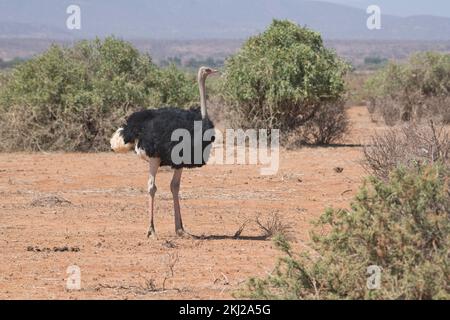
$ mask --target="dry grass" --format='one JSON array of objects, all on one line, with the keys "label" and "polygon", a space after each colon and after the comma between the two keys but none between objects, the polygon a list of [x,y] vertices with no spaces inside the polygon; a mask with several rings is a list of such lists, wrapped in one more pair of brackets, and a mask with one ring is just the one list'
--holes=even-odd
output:
[{"label": "dry grass", "polygon": [[439,161],[448,163],[450,156],[450,138],[448,130],[444,127],[437,128],[431,120],[428,126],[421,126],[412,124],[399,128],[393,128],[382,134],[378,134],[372,137],[371,144],[364,148],[365,161],[364,166],[370,172],[383,179],[387,179],[391,171],[400,165],[411,167],[427,164],[433,164]]},{"label": "dry grass", "polygon": [[260,217],[256,217],[256,223],[260,230],[262,230],[263,234],[262,236],[268,239],[277,236],[282,236],[285,238],[291,238],[291,226],[283,222],[279,216],[278,212],[274,212],[267,217],[264,221],[260,221]]}]

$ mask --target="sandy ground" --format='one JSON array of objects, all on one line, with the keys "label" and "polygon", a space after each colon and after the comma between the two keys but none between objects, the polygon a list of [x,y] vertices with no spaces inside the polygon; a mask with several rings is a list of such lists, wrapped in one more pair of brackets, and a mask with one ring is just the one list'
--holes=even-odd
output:
[{"label": "sandy ground", "polygon": [[[133,154],[119,155],[111,153],[91,154],[0,154],[0,299],[102,299],[106,298],[121,299],[228,299],[250,276],[262,276],[271,271],[279,254],[270,240],[261,239],[262,231],[254,221],[258,217],[262,222],[277,212],[282,222],[291,226],[295,245],[298,250],[307,250],[311,220],[315,219],[328,207],[346,207],[356,192],[365,173],[361,166],[362,150],[359,146],[340,146],[324,148],[304,148],[293,151],[282,150],[279,174],[272,176],[261,176],[257,166],[232,165],[226,166],[213,165],[183,172],[181,192],[181,209],[186,230],[195,235],[204,235],[205,239],[179,239],[174,234],[174,222],[169,184],[172,175],[169,169],[162,169],[157,175],[156,218],[157,241],[145,238],[148,224],[146,188],[148,173],[147,164]],[[353,128],[344,142],[348,144],[362,143],[377,127],[370,121],[365,107],[354,107],[349,110]],[[67,268],[72,265],[80,266],[81,273],[81,291],[66,291]],[[232,237],[245,221],[248,221],[239,240]]]}]

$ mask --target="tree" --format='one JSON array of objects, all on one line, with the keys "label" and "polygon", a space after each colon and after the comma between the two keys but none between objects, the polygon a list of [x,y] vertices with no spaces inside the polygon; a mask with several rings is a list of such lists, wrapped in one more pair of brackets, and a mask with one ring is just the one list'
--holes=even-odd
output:
[{"label": "tree", "polygon": [[[330,108],[339,105],[343,113],[342,101],[345,91],[344,76],[348,69],[347,65],[337,57],[335,53],[325,47],[320,34],[287,21],[274,20],[265,32],[251,38],[246,42],[238,53],[227,60],[225,74],[222,84],[222,90],[225,101],[231,106],[232,124],[239,127],[268,128],[276,128],[286,132],[297,129],[315,118],[317,112],[326,105]],[[307,140],[308,131],[302,135]]]},{"label": "tree", "polygon": [[0,90],[0,105],[4,112],[0,115],[1,129],[4,140],[2,148],[8,150],[66,150],[75,151],[108,150],[109,136],[124,120],[129,113],[144,108],[155,108],[163,105],[174,104],[180,107],[188,107],[198,100],[194,79],[190,78],[175,68],[159,69],[152,61],[150,56],[141,54],[131,44],[113,37],[109,37],[104,40],[82,41],[69,48],[65,48],[55,45],[51,47],[44,53],[16,67]]}]

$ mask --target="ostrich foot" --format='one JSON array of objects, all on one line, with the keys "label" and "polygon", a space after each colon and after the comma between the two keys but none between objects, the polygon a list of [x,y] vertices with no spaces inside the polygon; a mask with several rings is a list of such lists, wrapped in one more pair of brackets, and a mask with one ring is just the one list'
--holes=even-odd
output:
[{"label": "ostrich foot", "polygon": [[153,239],[156,240],[157,238],[156,233],[154,229],[155,228],[149,228],[147,234],[147,238]]},{"label": "ostrich foot", "polygon": [[193,239],[194,237],[188,233],[183,229],[181,228],[182,229],[177,229],[176,232],[177,236],[181,237],[179,238],[189,239]]}]

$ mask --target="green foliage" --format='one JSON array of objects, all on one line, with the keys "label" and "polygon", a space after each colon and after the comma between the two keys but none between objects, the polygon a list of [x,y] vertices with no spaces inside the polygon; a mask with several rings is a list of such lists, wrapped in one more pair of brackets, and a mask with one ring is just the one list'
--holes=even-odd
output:
[{"label": "green foliage", "polygon": [[194,75],[188,75],[179,71],[173,63],[167,67],[157,70],[157,77],[158,81],[155,83],[154,94],[156,94],[155,100],[159,102],[155,105],[164,105],[190,107],[198,104],[199,98],[197,94],[198,90],[198,84]]},{"label": "green foliage", "polygon": [[225,101],[231,106],[231,110],[234,114],[234,125],[241,127],[266,128],[276,128],[287,131],[296,129],[314,117],[319,107],[325,104],[331,104],[342,99],[345,89],[345,85],[343,77],[348,70],[348,66],[338,58],[334,52],[325,48],[320,34],[299,26],[291,22],[274,20],[267,30],[261,34],[250,38],[239,52],[227,60],[225,65],[226,71],[222,82]]},{"label": "green foliage", "polygon": [[400,121],[418,121],[424,118],[428,119],[433,118],[437,120],[446,122],[450,120],[450,110],[448,106],[450,102],[450,54],[445,54],[430,52],[413,55],[407,63],[403,64],[390,63],[367,81],[365,91],[370,104],[369,110],[373,113],[379,114],[383,117],[387,124],[394,124]]},{"label": "green foliage", "polygon": [[69,49],[54,45],[45,53],[18,66],[11,74],[7,82],[0,90],[0,104],[5,113],[0,116],[2,135],[5,139],[0,148],[7,150],[76,150],[80,151],[97,150],[108,150],[109,135],[122,121],[127,114],[143,107],[156,107],[161,105],[174,104],[183,107],[189,106],[198,99],[194,81],[174,68],[158,69],[147,55],[142,55],[129,43],[110,37],[103,40],[81,41]]},{"label": "green foliage", "polygon": [[[415,170],[398,169],[393,172],[388,183],[373,177],[367,180],[359,192],[349,210],[327,210],[317,223],[318,231],[312,234],[313,244],[312,252],[295,255],[290,245],[284,238],[276,238],[276,244],[284,253],[273,273],[265,279],[253,278],[239,295],[252,298],[275,299],[450,299],[450,195],[448,171],[439,165],[421,167]],[[367,289],[367,268],[372,265],[381,267],[381,284],[379,289]]]},{"label": "green foliage", "polygon": [[9,74],[8,72],[2,71],[0,73],[0,90],[5,86],[8,80]]}]

